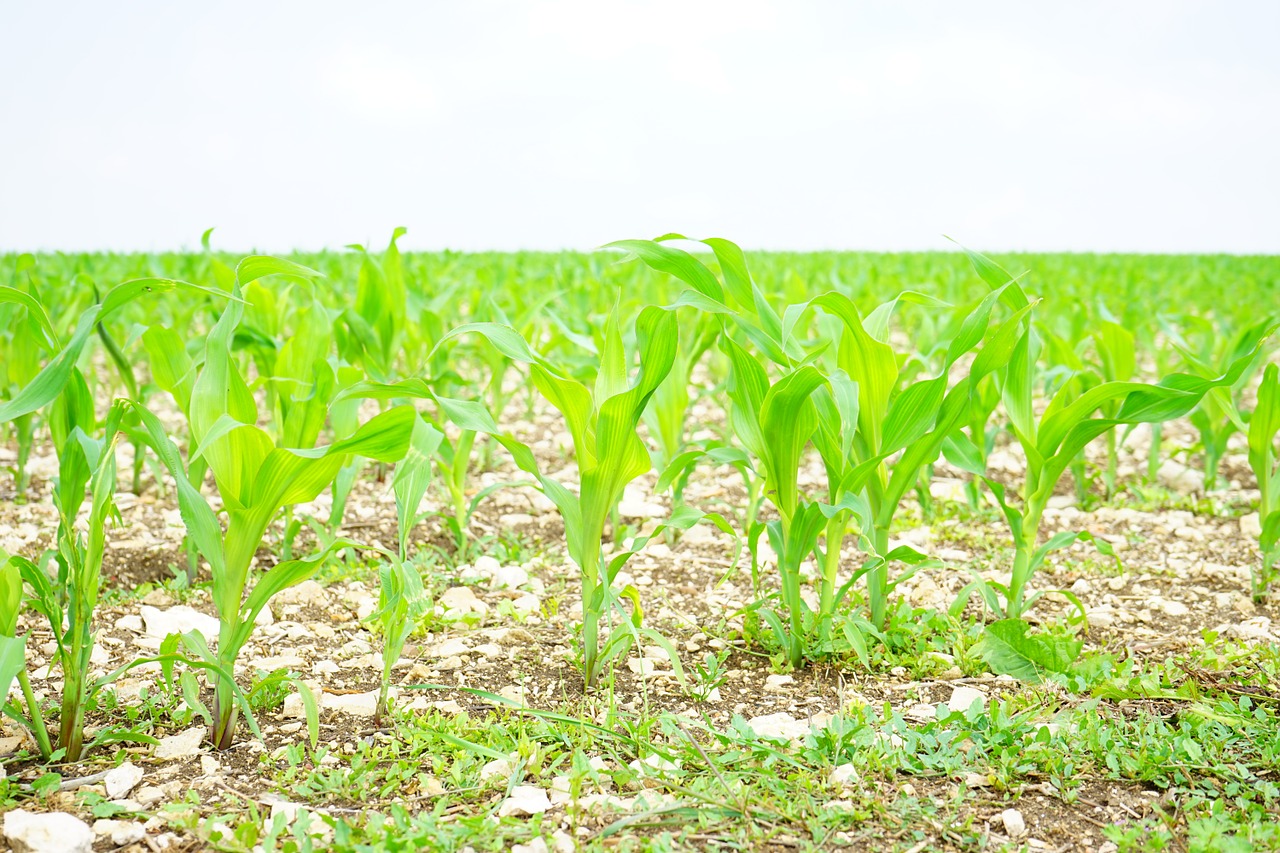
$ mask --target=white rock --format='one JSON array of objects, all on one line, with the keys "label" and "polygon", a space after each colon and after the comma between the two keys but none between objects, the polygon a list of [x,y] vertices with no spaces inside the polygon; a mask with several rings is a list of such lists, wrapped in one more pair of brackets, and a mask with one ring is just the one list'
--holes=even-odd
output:
[{"label": "white rock", "polygon": [[4,836],[15,853],[92,853],[94,834],[88,825],[72,815],[60,812],[44,813],[34,813],[21,809],[14,809],[4,815],[3,828]]},{"label": "white rock", "polygon": [[139,610],[144,624],[144,632],[147,636],[162,638],[174,633],[181,634],[196,630],[208,640],[215,639],[218,635],[220,624],[216,618],[199,612],[186,605],[179,605],[163,610],[144,604]]},{"label": "white rock", "polygon": [[829,775],[829,780],[831,784],[840,785],[848,785],[859,781],[860,775],[852,763],[846,763],[837,766],[832,769]]},{"label": "white rock", "polygon": [[150,807],[162,801],[165,797],[164,791],[158,787],[149,785],[138,789],[135,795],[136,800],[145,807]]},{"label": "white rock", "polygon": [[115,627],[121,630],[126,630],[135,633],[142,633],[144,630],[144,625],[141,617],[136,614],[130,614],[121,617],[116,620]]},{"label": "white rock", "polygon": [[481,767],[479,776],[481,780],[487,780],[494,777],[509,778],[514,770],[512,760],[504,759],[496,759],[490,761]]},{"label": "white rock", "polygon": [[473,566],[478,576],[492,577],[501,567],[500,561],[491,556],[485,555],[476,559]]},{"label": "white rock", "polygon": [[1159,604],[1160,608],[1168,615],[1174,617],[1181,617],[1190,614],[1190,608],[1181,602],[1177,601],[1160,599]]},{"label": "white rock", "polygon": [[748,725],[758,736],[763,737],[793,740],[804,737],[809,731],[809,726],[807,722],[797,720],[789,714],[780,712],[772,714],[755,717],[748,721]]},{"label": "white rock", "polygon": [[937,552],[938,558],[945,562],[965,562],[971,559],[971,554],[967,551],[955,548],[943,548]]},{"label": "white rock", "polygon": [[469,653],[470,649],[465,639],[461,638],[453,638],[444,640],[430,648],[429,655],[432,657],[439,657],[439,658],[465,655]]},{"label": "white rock", "polygon": [[1203,472],[1191,469],[1174,460],[1170,459],[1165,461],[1160,467],[1157,473],[1157,478],[1159,482],[1177,493],[1186,495],[1203,491],[1204,483],[1204,476]]},{"label": "white rock", "polygon": [[143,770],[130,762],[126,762],[108,772],[104,780],[105,788],[108,799],[117,799],[127,796],[140,783],[144,774]]},{"label": "white rock", "polygon": [[542,813],[549,810],[552,806],[547,793],[544,789],[536,786],[519,785],[514,787],[510,795],[500,804],[498,812],[500,817],[513,816],[529,816]]},{"label": "white rock", "polygon": [[122,847],[141,842],[146,836],[146,829],[142,824],[132,821],[128,821],[108,819],[98,819],[93,825],[92,830],[95,835],[108,838],[113,847]]},{"label": "white rock", "polygon": [[954,688],[948,703],[948,709],[952,712],[958,712],[963,713],[968,711],[975,701],[980,703],[980,707],[985,708],[987,699],[986,695],[981,691],[968,686],[961,685]]},{"label": "white rock", "polygon": [[1012,838],[1019,838],[1026,834],[1027,830],[1024,819],[1019,810],[1010,808],[1003,811],[999,816],[1007,835]]},{"label": "white rock", "polygon": [[282,604],[307,605],[317,607],[325,606],[329,601],[328,594],[320,584],[313,580],[306,580],[301,583],[283,590],[273,597],[273,601]]},{"label": "white rock", "polygon": [[528,844],[515,844],[510,849],[512,853],[549,853],[550,849],[545,841],[541,837],[532,839]]},{"label": "white rock", "polygon": [[324,709],[364,717],[371,717],[375,714],[379,690],[375,690],[363,693],[347,694],[325,694],[324,703]]},{"label": "white rock", "polygon": [[529,582],[529,574],[523,567],[516,565],[506,565],[498,567],[490,576],[490,585],[494,588],[508,588],[515,589]]},{"label": "white rock", "polygon": [[1252,540],[1260,537],[1262,532],[1260,521],[1259,513],[1254,512],[1243,516],[1239,520],[1239,528],[1242,535]]},{"label": "white rock", "polygon": [[765,691],[784,692],[786,686],[794,683],[794,678],[789,675],[772,674],[766,677],[764,687]]},{"label": "white rock", "polygon": [[198,754],[206,734],[206,729],[202,727],[194,727],[175,735],[168,736],[161,739],[154,752],[154,757],[159,760],[176,760],[188,758]]},{"label": "white rock", "polygon": [[643,519],[660,518],[666,515],[665,509],[659,505],[646,500],[642,493],[632,487],[627,487],[624,491],[624,495],[618,506],[618,514],[625,518],[639,518]]},{"label": "white rock", "polygon": [[306,668],[306,660],[296,655],[287,654],[253,659],[249,664],[253,667],[270,673],[280,669],[286,669],[301,670]]},{"label": "white rock", "polygon": [[473,613],[482,615],[488,612],[488,605],[478,599],[470,587],[462,586],[455,586],[445,591],[440,597],[438,603],[447,613],[457,617]]},{"label": "white rock", "polygon": [[630,762],[628,766],[637,773],[647,773],[651,775],[659,775],[663,773],[670,773],[679,770],[679,763],[664,758],[655,753],[643,759],[636,759]]},{"label": "white rock", "polygon": [[1093,627],[1102,628],[1111,627],[1116,622],[1116,616],[1115,609],[1112,605],[1106,604],[1102,604],[1088,609],[1087,614],[1088,624]]}]

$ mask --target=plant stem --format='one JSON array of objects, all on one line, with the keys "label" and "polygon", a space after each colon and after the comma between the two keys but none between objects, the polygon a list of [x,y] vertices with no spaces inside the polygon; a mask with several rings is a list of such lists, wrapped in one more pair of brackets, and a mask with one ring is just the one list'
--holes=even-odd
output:
[{"label": "plant stem", "polygon": [[1015,544],[1015,551],[1012,571],[1007,593],[1006,618],[1015,619],[1021,617],[1025,584],[1029,578],[1029,568],[1031,556],[1031,550],[1025,540],[1019,539]]},{"label": "plant stem", "polygon": [[42,756],[47,761],[51,756],[53,751],[42,711],[30,683],[28,674],[25,667],[18,672],[18,678],[30,716],[32,733],[36,740]]},{"label": "plant stem", "polygon": [[877,524],[872,531],[873,547],[876,554],[880,559],[879,563],[867,572],[867,584],[872,626],[883,628],[886,623],[887,614],[888,580],[888,565],[885,559],[888,552],[888,527]]},{"label": "plant stem", "polygon": [[1152,483],[1157,482],[1160,465],[1160,452],[1162,440],[1162,422],[1157,422],[1151,425],[1151,438],[1148,453],[1147,478]]},{"label": "plant stem", "polygon": [[1107,443],[1107,466],[1104,476],[1104,482],[1107,498],[1115,496],[1117,483],[1118,461],[1118,451],[1116,434],[1114,429],[1108,431],[1106,435]]},{"label": "plant stem", "polygon": [[15,491],[18,496],[25,496],[30,480],[27,470],[28,461],[32,450],[34,435],[34,421],[32,415],[26,415],[15,419],[15,429],[18,448],[15,469]]},{"label": "plant stem", "polygon": [[134,455],[132,469],[132,494],[139,495],[142,489],[141,480],[145,456],[144,445],[140,442],[136,440],[133,444]]},{"label": "plant stem", "polygon": [[594,687],[598,679],[598,667],[600,614],[589,603],[589,598],[584,595],[583,634],[583,658],[584,680],[587,687]]},{"label": "plant stem", "polygon": [[1020,618],[1024,609],[1025,588],[1032,573],[1031,559],[1038,542],[1038,532],[1044,507],[1032,500],[1028,500],[1023,510],[1021,535],[1015,539],[1015,548],[1014,561],[1008,589],[1006,612],[1006,618]]},{"label": "plant stem", "polygon": [[825,632],[829,628],[835,609],[835,592],[841,556],[841,547],[845,532],[845,521],[841,513],[828,520],[825,537],[826,550],[824,555],[823,572],[820,593],[820,607],[819,618]]}]

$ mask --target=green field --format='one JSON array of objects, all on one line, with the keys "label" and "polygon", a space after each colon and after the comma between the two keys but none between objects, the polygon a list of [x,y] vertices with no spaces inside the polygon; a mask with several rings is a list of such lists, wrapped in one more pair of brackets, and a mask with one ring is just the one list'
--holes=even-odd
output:
[{"label": "green field", "polygon": [[744,253],[730,241],[624,241],[595,253],[401,253],[395,245],[276,257],[213,252],[200,253],[0,255],[0,629],[0,685],[5,691],[0,794],[7,816],[61,812],[81,818],[96,849],[343,850],[1280,850],[1280,508],[1280,257],[1219,256]]}]

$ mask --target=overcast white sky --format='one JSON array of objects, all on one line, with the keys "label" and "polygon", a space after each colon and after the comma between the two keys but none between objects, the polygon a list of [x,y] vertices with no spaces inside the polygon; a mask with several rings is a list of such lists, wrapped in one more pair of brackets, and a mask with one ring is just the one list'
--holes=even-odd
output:
[{"label": "overcast white sky", "polygon": [[217,226],[215,245],[233,250],[337,247],[356,240],[383,244],[394,225],[408,226],[407,248],[589,248],[610,240],[672,232],[728,237],[752,248],[947,248],[943,233],[984,249],[1280,252],[1280,2],[1255,2],[706,2],[344,3],[322,2],[2,2],[0,15],[0,249],[167,249],[195,246],[204,227]]}]

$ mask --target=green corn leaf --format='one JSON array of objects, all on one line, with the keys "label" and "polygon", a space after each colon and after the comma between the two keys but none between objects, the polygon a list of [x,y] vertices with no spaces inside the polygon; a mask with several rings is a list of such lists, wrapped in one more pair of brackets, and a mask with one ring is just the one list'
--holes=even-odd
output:
[{"label": "green corn leaf", "polygon": [[[606,249],[621,249],[635,256],[655,270],[666,273],[688,284],[700,293],[720,303],[724,302],[723,289],[713,273],[691,254],[654,241],[640,240],[623,240],[609,243],[602,247]],[[677,235],[670,235],[674,238],[685,239]]]},{"label": "green corn leaf", "polygon": [[784,517],[791,518],[796,511],[798,499],[797,478],[801,454],[817,428],[817,412],[810,395],[826,381],[821,373],[811,366],[806,366],[782,379],[768,390],[760,409],[759,419],[766,452],[765,459],[769,486]]},{"label": "green corn leaf", "polygon": [[52,350],[59,350],[58,336],[42,304],[29,294],[15,288],[6,286],[0,286],[0,304],[7,303],[20,305],[27,309],[30,317],[36,322],[44,337],[43,345]]},{"label": "green corn leaf", "polygon": [[171,394],[184,413],[189,410],[194,377],[193,364],[183,340],[176,332],[162,326],[151,326],[141,336],[148,358],[148,365],[153,379],[161,389]]},{"label": "green corn leaf", "polygon": [[1280,368],[1270,363],[1265,369],[1257,394],[1257,402],[1249,422],[1248,435],[1248,451],[1249,461],[1260,486],[1272,477],[1273,463],[1276,457],[1275,442],[1280,430]]},{"label": "green corn leaf", "polygon": [[442,433],[419,418],[415,421],[405,458],[397,464],[392,487],[396,498],[398,522],[399,556],[401,560],[407,559],[408,538],[419,517],[419,508],[431,481],[432,460],[444,437]]},{"label": "green corn leaf", "polygon": [[41,408],[54,400],[61,392],[71,378],[74,367],[97,325],[134,300],[143,296],[169,292],[179,287],[205,292],[215,292],[195,285],[168,279],[148,278],[129,281],[117,286],[107,293],[102,302],[85,310],[81,315],[72,336],[58,353],[39,373],[34,379],[0,407],[0,423],[7,422]]},{"label": "green corn leaf", "polygon": [[324,277],[320,272],[295,262],[269,256],[248,256],[241,260],[235,268],[235,276],[240,286],[244,287],[253,282],[270,275],[281,275],[310,280]]}]

